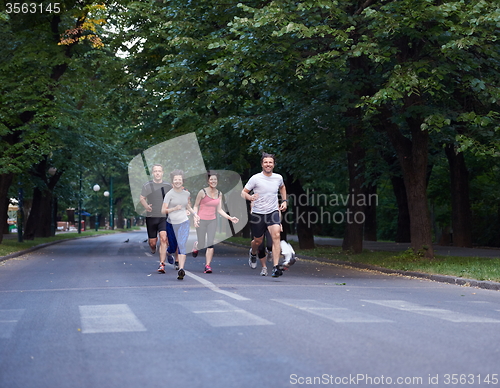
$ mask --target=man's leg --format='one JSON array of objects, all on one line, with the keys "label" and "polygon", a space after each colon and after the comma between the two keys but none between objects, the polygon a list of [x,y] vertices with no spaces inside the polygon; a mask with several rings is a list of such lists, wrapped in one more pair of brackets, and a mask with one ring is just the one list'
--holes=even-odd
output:
[{"label": "man's leg", "polygon": [[257,255],[259,259],[261,262],[262,267],[266,267],[266,246],[265,246],[267,242],[267,231],[261,244],[259,245],[258,249],[258,253]]},{"label": "man's leg", "polygon": [[251,242],[251,246],[249,254],[249,266],[254,270],[257,266],[257,257],[259,246],[262,244],[266,228],[265,219],[265,215],[257,214],[252,213],[250,218],[251,230],[253,238]]},{"label": "man's leg", "polygon": [[156,253],[157,245],[158,226],[156,222],[156,219],[152,217],[146,217],[146,223],[148,238],[148,243],[150,247],[151,253],[154,254]]},{"label": "man's leg", "polygon": [[[263,240],[258,249],[258,253],[257,255],[261,263],[262,268],[261,271],[260,275],[263,276],[267,276],[268,273],[267,268],[266,259],[267,257],[266,252],[265,241]],[[267,240],[267,236],[265,236],[266,241]]]},{"label": "man's leg", "polygon": [[254,237],[251,243],[251,247],[252,251],[251,250],[252,255],[256,255],[258,252],[259,246],[262,244],[263,240],[263,235],[259,237]]},{"label": "man's leg", "polygon": [[173,254],[176,253],[177,249],[177,242],[174,230],[172,224],[166,221],[167,248],[167,257],[169,264],[174,264],[174,259]]},{"label": "man's leg", "polygon": [[160,261],[161,263],[165,263],[167,248],[168,247],[167,232],[165,231],[161,231],[159,232],[160,242],[160,246],[159,251]]},{"label": "man's leg", "polygon": [[272,240],[272,248],[273,262],[273,266],[277,266],[279,263],[281,249],[280,246],[280,225],[275,224],[269,226],[268,229],[270,233]]},{"label": "man's leg", "polygon": [[157,245],[157,238],[149,238],[149,244],[151,251],[152,254],[156,253]]}]

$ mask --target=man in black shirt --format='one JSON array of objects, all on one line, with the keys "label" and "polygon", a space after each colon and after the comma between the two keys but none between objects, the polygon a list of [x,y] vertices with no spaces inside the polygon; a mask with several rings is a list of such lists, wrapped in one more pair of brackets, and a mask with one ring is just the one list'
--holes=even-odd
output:
[{"label": "man in black shirt", "polygon": [[164,195],[172,188],[171,184],[163,181],[163,167],[159,164],[152,165],[153,180],[148,182],[143,185],[140,197],[140,201],[147,212],[146,222],[149,244],[152,254],[156,253],[158,234],[160,238],[160,247],[159,251],[160,261],[158,272],[165,273],[165,262],[168,242],[166,228],[166,215],[161,213]]}]

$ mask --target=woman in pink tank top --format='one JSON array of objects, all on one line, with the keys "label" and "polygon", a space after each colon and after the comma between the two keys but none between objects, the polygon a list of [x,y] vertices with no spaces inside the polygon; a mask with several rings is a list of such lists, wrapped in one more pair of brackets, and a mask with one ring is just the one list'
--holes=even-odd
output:
[{"label": "woman in pink tank top", "polygon": [[218,183],[218,175],[209,171],[207,172],[208,186],[199,191],[193,208],[199,219],[195,224],[198,240],[193,248],[193,256],[196,257],[198,253],[198,249],[206,248],[206,252],[205,256],[206,260],[204,273],[212,273],[211,264],[214,253],[214,242],[217,225],[217,213],[234,223],[236,223],[240,220],[236,217],[232,217],[225,212],[222,207],[223,194],[216,188]]}]

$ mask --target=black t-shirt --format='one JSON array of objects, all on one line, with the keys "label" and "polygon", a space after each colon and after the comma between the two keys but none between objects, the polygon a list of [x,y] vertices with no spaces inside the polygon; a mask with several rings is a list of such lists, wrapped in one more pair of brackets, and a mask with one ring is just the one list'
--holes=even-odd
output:
[{"label": "black t-shirt", "polygon": [[161,213],[162,203],[163,205],[163,199],[166,193],[172,189],[172,185],[166,182],[156,183],[153,181],[149,181],[142,186],[141,196],[146,197],[148,204],[152,204],[152,212],[148,212],[146,213],[148,217],[165,217],[166,215]]}]

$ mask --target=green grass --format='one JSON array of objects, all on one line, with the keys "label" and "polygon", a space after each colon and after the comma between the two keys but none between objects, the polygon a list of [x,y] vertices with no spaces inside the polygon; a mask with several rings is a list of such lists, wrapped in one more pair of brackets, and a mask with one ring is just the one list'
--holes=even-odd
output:
[{"label": "green grass", "polygon": [[46,238],[36,238],[33,240],[24,240],[22,243],[18,242],[17,236],[10,236],[10,238],[4,238],[0,246],[0,257],[8,255],[12,253],[28,249],[35,246],[55,241],[74,238],[76,237],[95,236],[133,230],[137,228],[130,229],[101,230],[97,231],[93,230],[82,231],[79,235],[77,232],[73,232],[56,234],[55,236]]},{"label": "green grass", "polygon": [[[291,242],[298,257],[305,256],[350,262],[367,264],[390,269],[398,270],[419,272],[438,275],[447,275],[483,281],[491,281],[500,282],[500,267],[498,259],[471,257],[441,256],[437,255],[432,261],[416,254],[409,250],[401,252],[373,251],[365,250],[360,254],[355,255],[351,253],[343,251],[341,247],[323,245],[311,250],[299,250],[297,242]],[[249,239],[244,238],[232,237],[228,241],[249,246]]]}]

